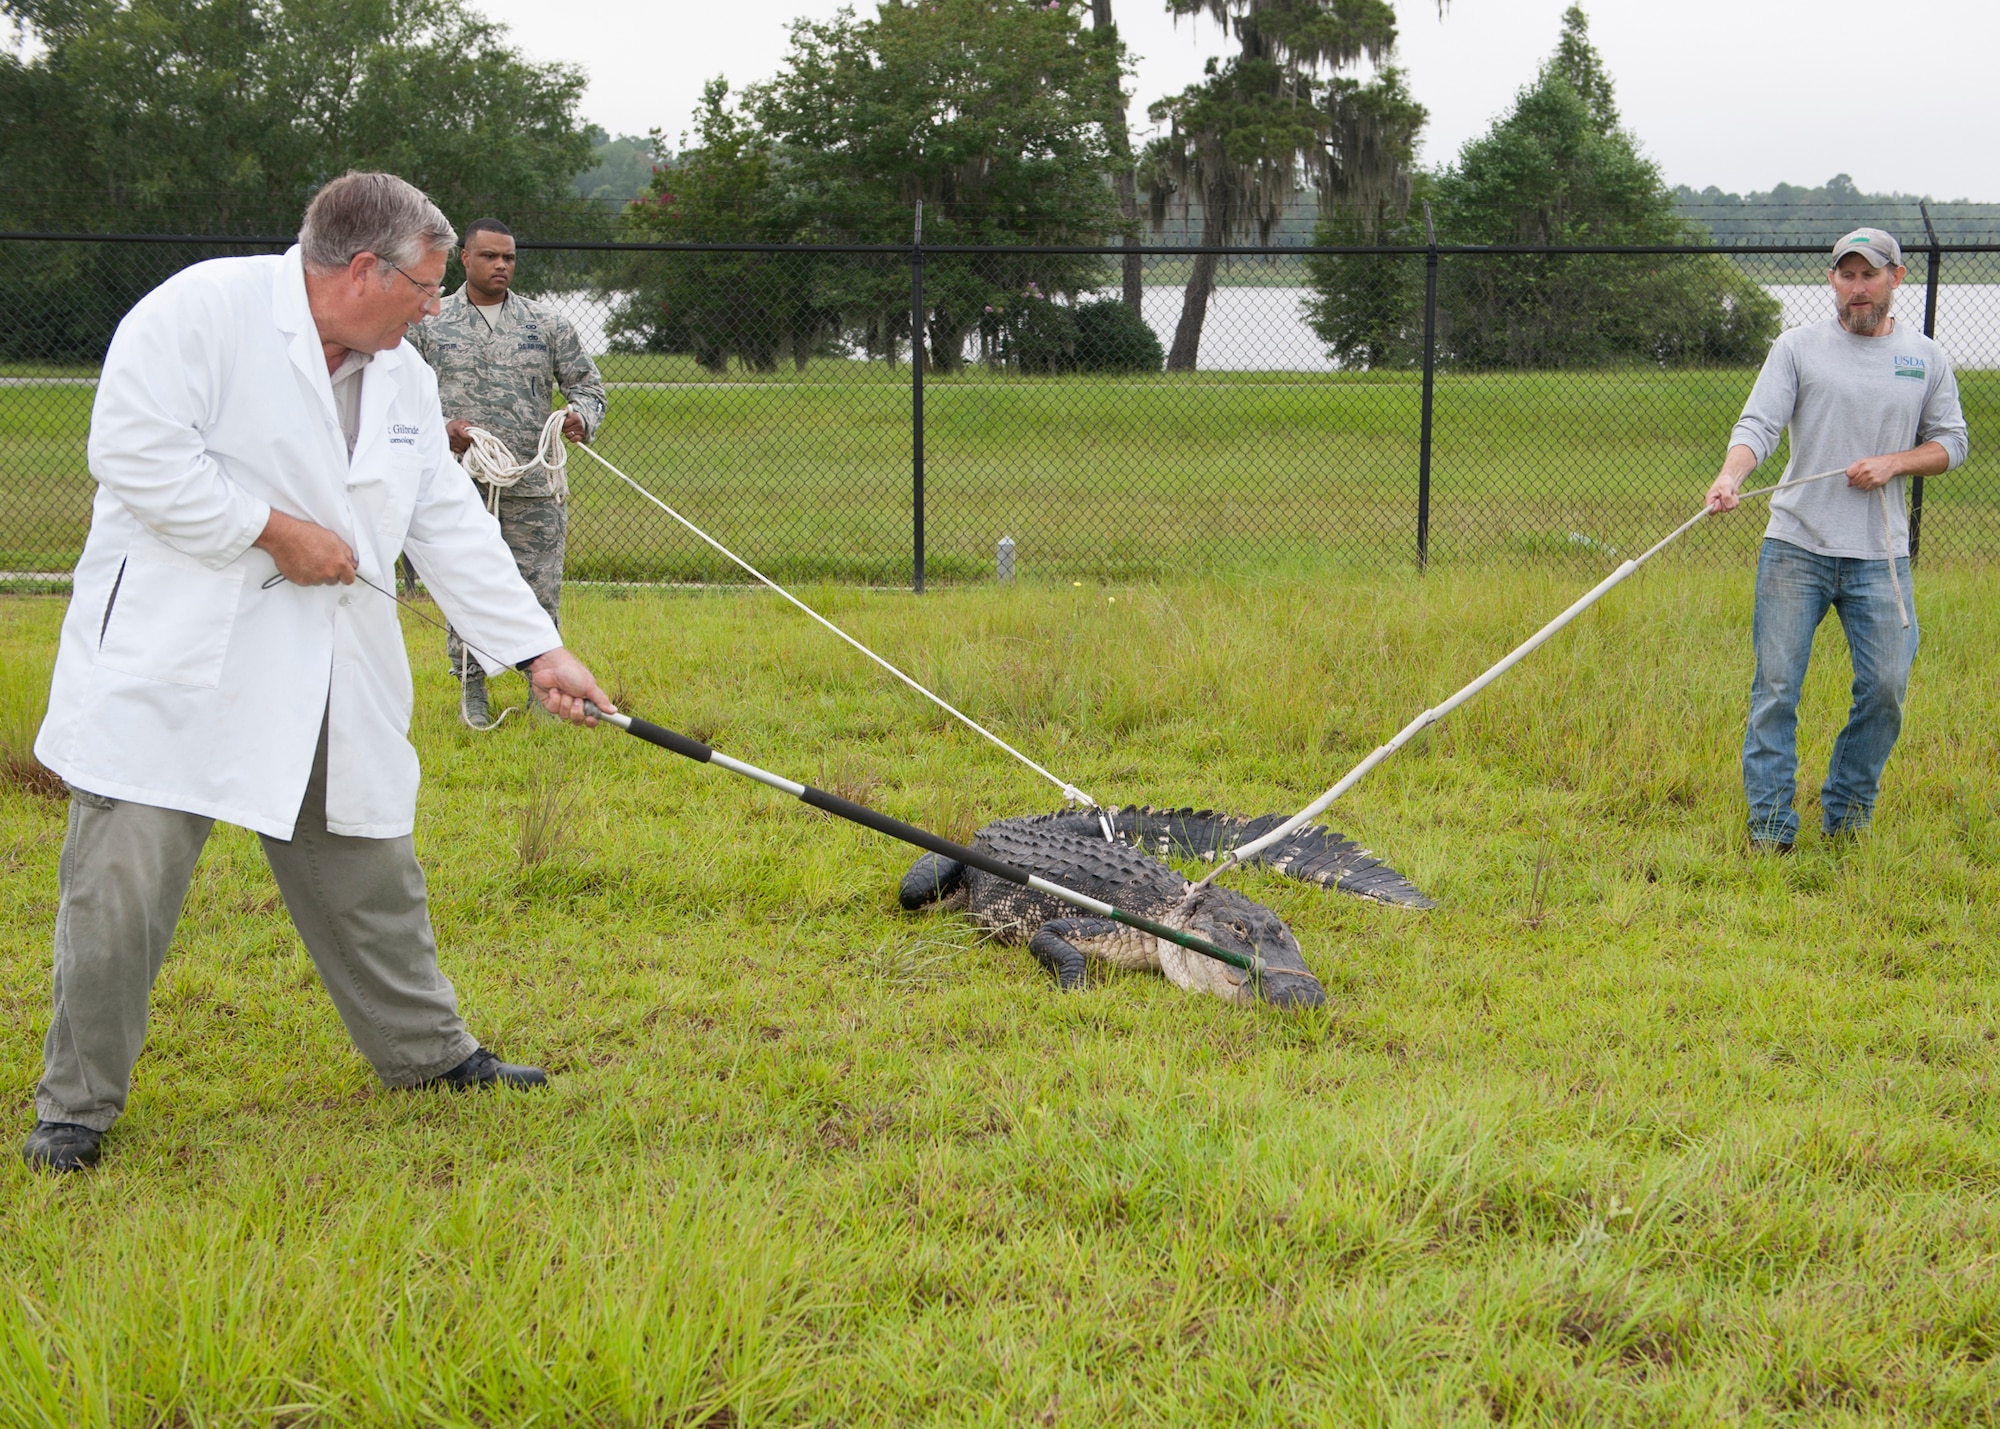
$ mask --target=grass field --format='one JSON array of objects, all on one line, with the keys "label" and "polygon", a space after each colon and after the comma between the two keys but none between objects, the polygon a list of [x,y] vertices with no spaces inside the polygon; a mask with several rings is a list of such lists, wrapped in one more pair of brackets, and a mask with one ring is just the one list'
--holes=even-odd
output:
[{"label": "grass field", "polygon": [[[444,960],[477,1035],[556,1074],[543,1096],[384,1093],[352,1051],[283,915],[252,837],[219,830],[195,879],[127,1114],[95,1174],[51,1181],[0,1157],[0,1421],[11,1425],[1518,1424],[1993,1424],[2000,1413],[2000,1118],[1995,1109],[2000,842],[1993,576],[1949,568],[1918,576],[1923,647],[1873,835],[1843,848],[1819,840],[1813,794],[1845,701],[1841,637],[1824,631],[1801,722],[1809,835],[1787,861],[1745,855],[1735,765],[1748,672],[1749,573],[1668,569],[1638,578],[1336,806],[1336,819],[1441,901],[1412,915],[1252,873],[1234,881],[1290,920],[1331,1001],[1304,1016],[1234,1009],[1132,974],[1059,996],[1025,952],[984,945],[963,922],[896,910],[903,848],[622,736],[510,722],[484,737],[453,725],[434,632],[410,619],[426,780],[417,820]],[[832,617],[1100,799],[1291,809],[1570,600],[1583,583],[1547,570],[933,593],[818,592]],[[765,595],[574,591],[565,629],[628,706],[748,759],[962,837],[987,818],[1051,806],[1050,791]],[[39,1061],[62,805],[0,787],[0,1077],[22,1133]],[[40,705],[61,602],[0,602],[0,730],[16,752]]]},{"label": "grass field", "polygon": [[[1334,563],[1375,571],[1408,569],[1416,555],[1421,387],[1409,375],[1195,374],[1128,379],[1017,379],[977,371],[926,383],[926,548],[929,579],[962,582],[991,574],[996,540],[1012,536],[1025,578],[1138,580]],[[600,448],[608,459],[747,559],[781,579],[908,585],[912,567],[911,433],[907,367],[816,361],[801,372],[713,377],[683,358],[610,358],[609,380],[656,385],[616,389]],[[1625,371],[1444,376],[1437,385],[1430,536],[1431,558],[1449,566],[1558,556],[1601,566],[1609,549],[1643,547],[1699,505],[1754,373]],[[0,571],[67,570],[85,531],[91,487],[82,456],[92,388],[0,385]],[[585,456],[574,461],[570,575],[603,580],[734,580],[739,573]],[[1973,371],[1961,377],[1975,453],[1965,467],[1928,483],[1923,537],[1931,560],[1985,562],[2000,543],[2000,459],[1979,438],[2000,416],[2000,374]],[[1747,522],[1726,532],[1701,531],[1674,559],[1712,567],[1745,558],[1757,535]]]}]

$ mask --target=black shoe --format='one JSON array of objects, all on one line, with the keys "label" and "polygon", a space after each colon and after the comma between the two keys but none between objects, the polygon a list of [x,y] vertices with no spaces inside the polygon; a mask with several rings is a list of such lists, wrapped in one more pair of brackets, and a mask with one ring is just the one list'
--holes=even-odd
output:
[{"label": "black shoe", "polygon": [[544,1071],[535,1067],[506,1064],[485,1048],[480,1048],[460,1064],[425,1085],[444,1084],[459,1090],[500,1086],[515,1088],[529,1088],[545,1086],[548,1080]]},{"label": "black shoe", "polygon": [[1752,838],[1749,844],[1750,852],[1754,855],[1784,856],[1792,854],[1794,850],[1794,842]]},{"label": "black shoe", "polygon": [[32,1168],[53,1172],[69,1172],[92,1167],[100,1158],[103,1132],[79,1124],[38,1121],[23,1145],[23,1157]]}]

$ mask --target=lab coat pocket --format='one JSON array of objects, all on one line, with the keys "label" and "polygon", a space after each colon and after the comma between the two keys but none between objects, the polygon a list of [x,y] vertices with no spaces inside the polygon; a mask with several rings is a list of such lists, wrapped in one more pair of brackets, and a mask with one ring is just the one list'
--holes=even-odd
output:
[{"label": "lab coat pocket", "polygon": [[368,520],[388,561],[392,562],[401,549],[407,535],[422,476],[422,460],[416,452],[394,449],[382,464],[378,478],[350,487],[350,499],[356,504],[358,517],[362,507],[371,507]]},{"label": "lab coat pocket", "polygon": [[122,575],[105,618],[96,659],[99,666],[144,679],[203,688],[219,687],[245,572],[236,566],[219,572],[171,553],[134,550],[126,558]]}]

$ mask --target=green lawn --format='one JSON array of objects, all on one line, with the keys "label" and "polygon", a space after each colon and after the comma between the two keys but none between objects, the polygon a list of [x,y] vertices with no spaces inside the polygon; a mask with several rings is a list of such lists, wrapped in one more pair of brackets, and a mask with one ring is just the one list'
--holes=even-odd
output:
[{"label": "green lawn", "polygon": [[[926,382],[926,540],[928,577],[946,583],[989,575],[999,537],[1012,536],[1024,578],[1132,580],[1337,564],[1377,571],[1406,570],[1416,557],[1420,385],[1408,375],[1202,374],[1126,379],[1021,379],[976,372]],[[801,372],[707,374],[687,360],[633,356],[607,360],[610,380],[657,385],[616,389],[600,448],[610,461],[757,566],[782,579],[908,584],[913,537],[908,366],[817,361]],[[1432,559],[1460,567],[1551,555],[1601,567],[1609,551],[1643,547],[1698,506],[1754,374],[1737,371],[1444,375],[1437,384],[1430,537]],[[0,571],[67,570],[85,532],[91,487],[82,457],[91,393],[88,386],[0,386]],[[572,577],[623,580],[734,580],[735,570],[585,456],[573,468]],[[2000,544],[2000,461],[1979,438],[2000,414],[2000,375],[1978,371],[1961,377],[1976,453],[1965,468],[1928,482],[1924,542],[1934,561],[1983,563]],[[1713,567],[1742,557],[1756,541],[1754,521],[1701,533],[1674,557]]]},{"label": "green lawn", "polygon": [[[1844,649],[1830,624],[1805,696],[1806,841],[1783,862],[1744,854],[1735,765],[1748,673],[1748,569],[1648,571],[1358,787],[1333,818],[1436,896],[1438,911],[1413,915],[1251,873],[1232,880],[1289,919],[1331,1002],[1304,1016],[1231,1008],[1131,974],[1060,996],[1025,952],[984,945],[963,921],[896,909],[904,848],[620,735],[510,722],[484,737],[453,725],[435,632],[411,619],[425,780],[417,823],[445,965],[481,1038],[556,1075],[543,1096],[383,1093],[347,1045],[248,834],[220,830],[195,878],[128,1113],[95,1174],[51,1181],[0,1157],[0,1421],[10,1425],[1520,1424],[1993,1424],[2000,1415],[2000,1118],[1995,1109],[2000,858],[1996,581],[1969,567],[1919,574],[1923,648],[1873,836],[1843,849],[1819,840],[1813,794],[1845,701]],[[1572,571],[1481,568],[1415,578],[1324,570],[1256,580],[812,595],[857,635],[1099,799],[1289,810],[1510,647],[1588,584]],[[1052,806],[1051,791],[767,595],[582,591],[568,597],[566,631],[628,706],[747,759],[962,837],[987,818]],[[0,786],[0,1073],[23,1133],[44,1024],[61,805]],[[41,701],[61,602],[0,601],[0,731],[15,752]],[[572,799],[565,843],[538,860],[520,850],[525,811]]]}]

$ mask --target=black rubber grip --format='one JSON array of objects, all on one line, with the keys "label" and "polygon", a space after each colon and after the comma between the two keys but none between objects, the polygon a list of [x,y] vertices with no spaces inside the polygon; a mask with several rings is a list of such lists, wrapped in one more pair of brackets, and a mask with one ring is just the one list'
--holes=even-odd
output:
[{"label": "black rubber grip", "polygon": [[1025,887],[1030,879],[1026,872],[978,851],[960,846],[925,830],[811,786],[805,786],[800,798],[805,804]]},{"label": "black rubber grip", "polygon": [[713,752],[709,746],[666,728],[634,716],[626,732],[699,763],[709,763]]}]

